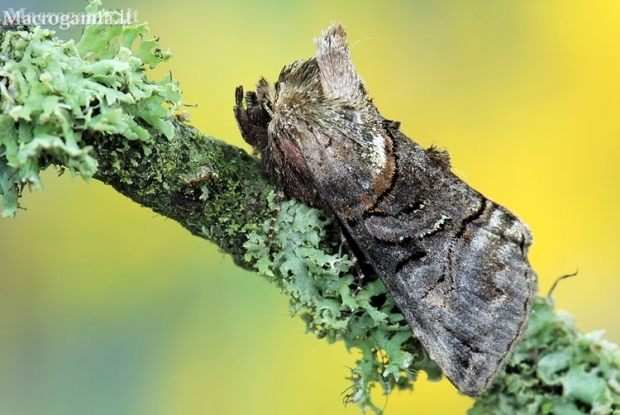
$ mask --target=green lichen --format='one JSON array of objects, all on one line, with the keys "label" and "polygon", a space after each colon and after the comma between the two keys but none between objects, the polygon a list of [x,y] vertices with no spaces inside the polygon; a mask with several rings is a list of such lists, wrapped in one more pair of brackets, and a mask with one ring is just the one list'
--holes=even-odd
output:
[{"label": "green lichen", "polygon": [[325,253],[339,250],[337,244],[329,240],[329,221],[323,219],[320,211],[292,201],[287,201],[282,204],[272,237],[267,236],[270,221],[265,222],[263,229],[250,233],[246,244],[246,261],[251,262],[260,274],[277,285],[290,299],[290,313],[301,316],[306,324],[307,330],[320,338],[326,338],[328,342],[342,341],[349,350],[356,349],[362,354],[351,371],[350,379],[353,383],[344,400],[355,403],[363,409],[370,409],[377,413],[382,411],[371,400],[371,390],[379,384],[385,394],[396,388],[411,389],[419,371],[424,369],[431,379],[439,379],[441,374],[438,368],[428,357],[417,341],[413,337],[410,329],[380,280],[375,280],[365,284],[359,293],[355,294],[356,279],[350,272],[351,262],[346,255]]},{"label": "green lichen", "polygon": [[552,299],[545,297],[536,297],[526,336],[523,342],[518,346],[504,372],[498,376],[492,388],[480,397],[469,411],[468,415],[505,414],[552,414],[573,415],[594,414],[599,415],[620,414],[620,351],[617,346],[603,339],[604,332],[600,331],[584,334],[577,329],[575,319],[566,312],[554,312]]},{"label": "green lichen", "polygon": [[[53,31],[39,28],[5,28],[0,49],[0,205],[4,206],[2,216],[14,216],[19,206],[18,199],[24,186],[37,189],[42,187],[39,173],[50,165],[67,167],[74,176],[77,172],[85,179],[92,177],[97,167],[97,161],[89,155],[90,148],[82,139],[83,134],[95,132],[120,135],[129,140],[149,141],[149,129],[160,131],[170,138],[174,130],[168,118],[180,103],[180,94],[175,81],[168,77],[159,82],[149,81],[145,74],[147,65],[152,67],[169,59],[171,55],[158,49],[155,39],[144,38],[148,31],[146,23],[133,26],[107,25],[87,26],[79,43],[58,41]],[[86,9],[87,13],[96,13],[100,2],[95,0]],[[103,11],[109,15],[119,12]]]}]

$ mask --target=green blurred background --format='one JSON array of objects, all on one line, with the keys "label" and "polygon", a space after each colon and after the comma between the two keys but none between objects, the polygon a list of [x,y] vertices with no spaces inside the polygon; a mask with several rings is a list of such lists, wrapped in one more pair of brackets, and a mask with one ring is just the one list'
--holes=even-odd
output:
[{"label": "green blurred background", "polygon": [[[348,29],[353,59],[384,117],[402,121],[402,130],[423,146],[434,144],[450,150],[455,171],[488,197],[510,208],[531,226],[536,242],[529,256],[540,277],[540,290],[545,294],[556,278],[579,269],[579,277],[563,282],[554,293],[559,307],[575,314],[583,330],[606,329],[610,340],[620,342],[618,297],[620,268],[618,203],[620,199],[620,2],[515,1],[438,2],[402,0],[241,1],[221,2],[182,0],[174,1],[106,0],[105,7],[138,10],[139,21],[146,21],[176,57],[154,75],[158,79],[169,70],[181,83],[185,102],[199,105],[191,110],[194,124],[203,131],[245,148],[232,117],[233,89],[241,83],[250,88],[262,74],[274,81],[282,65],[314,55],[312,39],[333,21],[342,21]],[[88,184],[49,171],[44,175],[45,191],[25,194],[17,219],[0,219],[0,414],[358,414],[358,408],[341,404],[348,370],[355,358],[340,344],[330,345],[305,333],[302,321],[288,317],[286,299],[272,286],[251,273],[240,270],[212,244],[190,235],[177,224],[131,202],[95,180]],[[429,383],[423,374],[414,391],[376,397],[389,414],[460,414],[472,404],[447,382]],[[3,0],[1,9],[26,7],[26,11],[75,12],[83,10],[86,2]],[[78,36],[80,31],[57,32],[60,37]]]}]

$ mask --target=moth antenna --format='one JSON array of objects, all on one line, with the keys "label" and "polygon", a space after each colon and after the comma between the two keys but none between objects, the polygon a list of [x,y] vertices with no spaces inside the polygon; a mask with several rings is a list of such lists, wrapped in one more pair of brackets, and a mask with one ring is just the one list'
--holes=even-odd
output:
[{"label": "moth antenna", "polygon": [[578,274],[579,270],[577,269],[574,273],[562,276],[556,279],[549,291],[547,295],[548,298],[551,298],[553,293],[557,286],[559,282],[565,279],[576,276]]}]

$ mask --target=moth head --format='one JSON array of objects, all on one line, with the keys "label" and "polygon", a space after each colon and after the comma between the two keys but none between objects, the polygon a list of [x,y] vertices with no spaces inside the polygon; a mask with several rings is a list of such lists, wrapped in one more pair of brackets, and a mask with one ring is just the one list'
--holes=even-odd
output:
[{"label": "moth head", "polygon": [[351,124],[356,124],[355,128],[361,128],[370,114],[375,115],[376,111],[372,105],[361,78],[357,73],[351,60],[344,27],[339,24],[334,24],[315,41],[317,48],[317,56],[306,60],[298,60],[282,68],[276,83],[270,84],[264,77],[258,81],[255,92],[248,92],[246,96],[247,112],[254,124],[259,125],[274,142],[289,139],[295,141],[315,138],[320,135],[331,136],[340,131],[351,130]]}]

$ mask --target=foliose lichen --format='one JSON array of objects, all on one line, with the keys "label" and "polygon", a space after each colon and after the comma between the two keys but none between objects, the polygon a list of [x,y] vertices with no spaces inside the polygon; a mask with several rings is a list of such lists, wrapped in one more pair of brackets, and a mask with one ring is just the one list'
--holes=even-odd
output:
[{"label": "foliose lichen", "polygon": [[535,297],[531,316],[525,338],[517,348],[505,369],[494,382],[493,387],[476,400],[475,405],[468,411],[468,415],[499,414],[551,414],[574,415],[594,414],[599,415],[620,414],[620,352],[618,346],[603,339],[604,331],[597,331],[584,334],[578,330],[574,317],[567,313],[554,311],[553,299],[547,297]]},{"label": "foliose lichen", "polygon": [[276,222],[273,236],[268,237],[270,221],[265,222],[264,229],[249,234],[246,244],[246,261],[254,263],[255,269],[263,276],[277,285],[290,299],[290,313],[301,317],[306,325],[307,331],[330,342],[343,341],[348,350],[358,350],[361,356],[350,372],[351,388],[346,392],[345,401],[355,403],[363,410],[369,409],[379,414],[382,410],[372,402],[371,392],[378,384],[386,395],[395,388],[411,389],[420,369],[426,371],[430,379],[440,379],[441,373],[412,335],[411,330],[379,279],[364,284],[361,290],[355,294],[356,278],[350,272],[351,262],[345,253],[327,254],[339,250],[328,238],[329,221],[323,218],[320,211],[292,201],[284,201]]},{"label": "foliose lichen", "polygon": [[[180,92],[175,81],[169,75],[159,82],[153,82],[146,77],[146,69],[168,60],[172,56],[158,47],[156,39],[145,37],[148,32],[147,24],[129,25],[100,25],[86,26],[80,42],[62,41],[54,37],[54,32],[40,27],[4,27],[0,48],[0,206],[4,206],[2,216],[13,217],[19,207],[18,199],[24,186],[39,189],[42,185],[39,173],[50,165],[62,166],[88,180],[96,171],[97,161],[89,155],[89,147],[80,139],[86,131],[121,135],[128,140],[148,141],[150,136],[148,129],[158,130],[171,137],[173,129],[168,117],[180,104]],[[93,0],[86,9],[86,13],[95,13],[101,4],[99,0]],[[119,13],[114,11],[102,11],[106,14]]]}]

